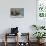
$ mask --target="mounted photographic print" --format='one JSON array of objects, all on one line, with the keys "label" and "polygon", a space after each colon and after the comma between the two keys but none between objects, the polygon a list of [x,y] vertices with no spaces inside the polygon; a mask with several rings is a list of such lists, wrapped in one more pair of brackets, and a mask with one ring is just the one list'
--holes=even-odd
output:
[{"label": "mounted photographic print", "polygon": [[37,3],[37,15],[41,18],[42,16],[42,18],[46,17],[46,0],[38,0]]},{"label": "mounted photographic print", "polygon": [[10,16],[12,17],[19,18],[23,18],[24,16],[24,8],[11,8],[10,11]]}]

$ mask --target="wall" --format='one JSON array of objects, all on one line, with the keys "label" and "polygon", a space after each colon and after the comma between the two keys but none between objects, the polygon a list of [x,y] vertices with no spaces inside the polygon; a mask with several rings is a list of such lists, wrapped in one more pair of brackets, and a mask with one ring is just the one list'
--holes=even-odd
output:
[{"label": "wall", "polygon": [[[30,36],[32,36],[32,32],[33,32],[31,28],[29,27],[33,24],[36,24],[36,0],[0,0],[0,34],[2,34],[6,32],[10,32],[10,30],[7,30],[12,27],[17,27],[15,26],[19,27],[19,32],[30,32]],[[11,18],[10,15],[10,8],[24,8],[24,18]]]}]

